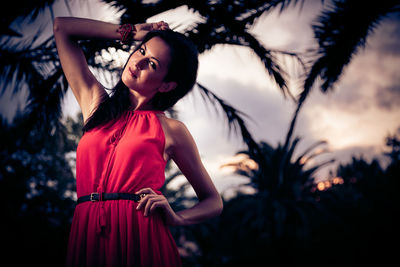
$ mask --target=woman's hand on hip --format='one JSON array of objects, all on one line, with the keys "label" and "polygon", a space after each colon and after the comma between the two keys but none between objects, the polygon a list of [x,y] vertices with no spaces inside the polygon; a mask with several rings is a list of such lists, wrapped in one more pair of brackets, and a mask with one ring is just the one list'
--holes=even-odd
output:
[{"label": "woman's hand on hip", "polygon": [[155,212],[157,208],[163,211],[164,218],[167,224],[172,226],[183,225],[183,218],[176,214],[171,207],[164,195],[160,195],[156,193],[150,188],[144,188],[136,192],[136,194],[144,194],[137,206],[137,210],[143,209],[144,216],[148,216]]}]

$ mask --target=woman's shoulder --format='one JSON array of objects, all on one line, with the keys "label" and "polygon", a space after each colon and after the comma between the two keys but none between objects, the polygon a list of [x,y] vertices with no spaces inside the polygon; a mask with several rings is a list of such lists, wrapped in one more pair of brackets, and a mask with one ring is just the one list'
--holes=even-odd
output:
[{"label": "woman's shoulder", "polygon": [[164,129],[165,134],[176,141],[183,141],[184,138],[191,135],[188,129],[185,124],[181,121],[177,119],[168,117],[165,115],[160,115],[159,117],[162,125]]},{"label": "woman's shoulder", "polygon": [[163,114],[162,113],[159,117],[162,124],[168,128],[168,130],[175,132],[178,132],[187,130],[187,128],[185,124],[181,121],[177,119],[173,118],[171,118]]}]

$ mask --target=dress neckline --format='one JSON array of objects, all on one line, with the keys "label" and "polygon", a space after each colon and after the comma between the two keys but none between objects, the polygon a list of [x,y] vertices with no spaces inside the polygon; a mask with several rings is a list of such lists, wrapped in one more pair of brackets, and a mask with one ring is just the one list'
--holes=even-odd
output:
[{"label": "dress neckline", "polygon": [[135,110],[132,108],[128,108],[128,111],[134,113],[140,114],[153,113],[160,113],[164,114],[164,111],[160,110]]}]

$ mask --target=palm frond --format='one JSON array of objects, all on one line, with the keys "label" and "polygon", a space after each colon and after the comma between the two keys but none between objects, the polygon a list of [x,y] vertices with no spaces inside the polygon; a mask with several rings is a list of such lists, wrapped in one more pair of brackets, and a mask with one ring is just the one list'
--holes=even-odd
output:
[{"label": "palm frond", "polygon": [[35,37],[26,44],[22,45],[13,45],[9,38],[0,49],[0,55],[2,59],[0,63],[0,76],[4,82],[0,88],[0,94],[3,94],[6,88],[8,83],[12,83],[14,81],[18,81],[13,88],[13,92],[16,93],[20,90],[24,82],[28,83],[33,82],[40,78],[41,75],[45,75],[46,71],[40,69],[40,67],[44,67],[49,64],[53,65],[58,60],[55,51],[55,47],[51,37],[45,40],[38,46],[34,48],[34,44],[38,37]]},{"label": "palm frond", "polygon": [[29,18],[31,22],[36,19],[39,14],[46,8],[51,7],[56,0],[40,0],[36,1],[24,0],[19,1],[11,1],[7,3],[7,7],[2,8],[0,12],[0,21],[1,25],[0,30],[0,36],[4,36],[21,37],[22,35],[10,27],[12,23],[19,19]]},{"label": "palm frond", "polygon": [[302,153],[299,157],[300,158],[306,157],[306,155],[316,148],[316,147],[327,144],[327,141],[323,140],[322,141],[318,141],[313,144]]},{"label": "palm frond", "polygon": [[[317,152],[311,155],[306,159],[303,158],[316,148],[316,147],[325,143],[324,141],[317,142],[306,149],[299,157],[295,158],[294,153],[300,141],[300,137],[295,137],[293,141],[286,147],[280,144],[274,147],[264,142],[260,142],[259,146],[261,149],[265,164],[264,168],[264,172],[260,172],[256,169],[251,171],[243,171],[239,169],[235,172],[238,174],[243,175],[251,179],[250,185],[261,192],[265,191],[274,194],[282,194],[287,197],[291,196],[296,198],[300,197],[300,192],[307,187],[311,186],[314,180],[314,173],[322,167],[335,161],[334,159],[330,159],[321,163],[314,164],[309,168],[304,167],[311,158],[317,157],[323,153]],[[244,150],[239,153],[247,154],[252,160],[259,161]]]},{"label": "palm frond", "polygon": [[261,169],[265,165],[263,160],[262,153],[261,149],[247,128],[246,124],[241,116],[248,116],[230,105],[225,101],[209,90],[206,87],[199,83],[197,85],[204,100],[208,100],[210,102],[216,107],[215,104],[217,104],[221,107],[225,114],[227,119],[230,131],[234,130],[236,133],[240,133],[242,137],[243,142],[247,145],[250,156],[254,158],[260,166]]},{"label": "palm frond", "polygon": [[[293,100],[294,98],[287,86],[287,73],[281,67],[277,62],[277,59],[274,52],[270,50],[265,49],[263,45],[252,35],[247,32],[243,34],[244,39],[247,44],[254,52],[259,58],[264,65],[267,71],[271,77],[282,91],[284,96],[290,95]],[[293,53],[285,53],[287,54],[296,55]]]},{"label": "palm frond", "polygon": [[331,160],[328,160],[318,164],[315,166],[311,168],[306,170],[304,175],[305,177],[309,177],[313,175],[316,171],[322,168],[323,166],[331,164],[335,162],[335,160],[333,159],[329,159]]},{"label": "palm frond", "polygon": [[54,73],[45,79],[40,80],[30,87],[30,93],[28,99],[28,103],[25,112],[27,113],[29,123],[32,127],[37,124],[41,125],[45,129],[53,129],[58,127],[58,123],[61,116],[61,103],[64,94],[68,87],[65,87],[66,83],[63,80],[63,72],[60,66]]},{"label": "palm frond", "polygon": [[286,83],[287,75],[283,68],[278,63],[276,55],[289,55],[298,60],[301,58],[295,53],[276,50],[268,50],[259,42],[255,36],[248,32],[248,28],[254,23],[254,19],[260,16],[266,11],[280,5],[285,9],[291,1],[270,1],[266,3],[263,1],[254,1],[250,2],[242,1],[215,1],[214,3],[206,5],[197,4],[192,7],[204,17],[204,21],[193,23],[190,30],[186,31],[187,36],[193,40],[197,46],[200,53],[210,49],[217,44],[224,44],[245,46],[250,48],[254,52],[264,65],[266,70],[274,82],[275,82],[285,95],[289,95],[293,100],[294,98],[289,91]]},{"label": "palm frond", "polygon": [[243,136],[243,140],[246,144],[254,141],[250,133],[247,129],[246,125],[242,117],[243,116],[248,117],[247,115],[240,111],[236,109],[225,101],[212,92],[203,85],[198,82],[196,84],[202,97],[205,101],[207,100],[214,105],[215,109],[218,107],[214,104],[218,104],[223,110],[229,125],[229,130],[232,131],[232,130],[236,133],[240,132]]},{"label": "palm frond", "polygon": [[321,90],[325,92],[332,88],[334,84],[338,81],[344,69],[350,62],[353,56],[359,52],[365,45],[367,38],[377,27],[382,20],[390,14],[399,11],[400,5],[399,1],[395,0],[382,1],[378,4],[359,0],[349,0],[345,1],[334,1],[331,7],[324,11],[314,24],[313,27],[315,38],[319,44],[319,48],[316,55],[317,59],[311,67],[309,74],[304,83],[304,91],[301,97],[303,100],[310,90],[317,78],[320,78],[322,83]]},{"label": "palm frond", "polygon": [[129,1],[101,0],[104,2],[109,4],[115,8],[119,10],[125,10],[121,18],[121,23],[140,23],[144,22],[149,18],[153,16],[164,12],[170,10],[174,9],[187,3],[187,1],[180,0],[176,1],[160,0],[156,2],[151,2],[143,3],[143,1],[134,1],[136,0]]}]

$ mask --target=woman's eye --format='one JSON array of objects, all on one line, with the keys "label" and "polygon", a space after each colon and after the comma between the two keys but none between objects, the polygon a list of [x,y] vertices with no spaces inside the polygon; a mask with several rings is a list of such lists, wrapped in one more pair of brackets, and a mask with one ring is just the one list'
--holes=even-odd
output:
[{"label": "woman's eye", "polygon": [[149,64],[155,71],[156,69],[156,64],[154,62],[150,61],[149,60]]},{"label": "woman's eye", "polygon": [[[152,69],[156,70],[157,67],[155,63],[154,62],[149,60],[148,63],[152,68]],[[144,48],[139,48],[138,51],[141,55],[145,56],[146,52]]]}]

